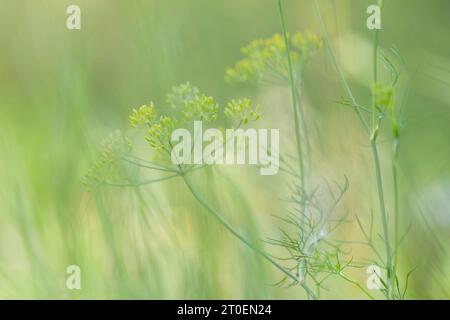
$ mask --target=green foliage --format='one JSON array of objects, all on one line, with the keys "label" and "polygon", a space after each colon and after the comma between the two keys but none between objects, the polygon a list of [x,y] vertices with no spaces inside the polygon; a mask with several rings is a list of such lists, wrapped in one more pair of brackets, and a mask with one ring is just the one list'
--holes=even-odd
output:
[{"label": "green foliage", "polygon": [[393,108],[393,87],[391,86],[384,86],[380,83],[376,83],[374,90],[376,98],[376,102],[375,102],[378,109],[378,111],[382,112],[387,109],[389,110]]},{"label": "green foliage", "polygon": [[[342,186],[338,185],[337,193],[327,184],[328,189],[321,193],[318,186],[311,192],[307,192],[297,184],[291,190],[292,194],[288,200],[294,207],[285,215],[277,217],[283,222],[283,226],[280,230],[282,235],[280,239],[269,239],[270,244],[284,248],[287,253],[287,257],[283,257],[282,261],[287,264],[285,268],[296,273],[299,281],[290,281],[289,286],[299,283],[312,282],[316,288],[318,298],[325,281],[332,276],[346,277],[345,272],[347,268],[353,267],[352,262],[353,258],[344,252],[341,248],[343,241],[336,240],[333,235],[344,222],[344,218],[334,218],[335,210],[350,186],[347,178]],[[285,276],[279,284],[285,284],[290,280]]]},{"label": "green foliage", "polygon": [[[207,84],[219,105],[225,107],[228,101],[216,99],[230,94],[219,68],[230,61],[233,46],[245,45],[251,35],[269,36],[281,27],[276,15],[276,1],[181,1],[135,1],[126,5],[109,5],[107,16],[101,1],[82,1],[82,10],[89,15],[87,29],[80,34],[68,32],[61,23],[66,16],[59,0],[49,0],[47,6],[41,1],[0,1],[0,37],[3,49],[0,55],[2,109],[0,147],[2,166],[0,173],[1,299],[301,299],[305,297],[298,286],[289,290],[268,285],[283,274],[235,241],[210,219],[195,200],[191,201],[181,178],[141,188],[124,189],[106,188],[89,193],[80,187],[80,180],[90,163],[94,165],[87,175],[90,186],[110,182],[146,182],[155,175],[173,174],[148,168],[175,169],[168,164],[163,168],[153,163],[160,160],[145,139],[147,126],[124,132],[136,142],[132,151],[140,160],[130,157],[139,167],[121,157],[122,152],[130,152],[126,142],[115,141],[114,148],[92,163],[91,152],[109,127],[128,119],[122,114],[132,100],[133,108],[153,98],[157,113],[173,117],[181,116],[182,107],[168,108],[164,96],[179,78]],[[398,281],[406,299],[450,299],[450,234],[447,222],[450,149],[449,102],[450,75],[448,25],[442,14],[450,11],[450,1],[440,1],[434,6],[422,0],[400,0],[387,3],[380,43],[393,65],[410,77],[411,96],[404,100],[405,77],[401,77],[394,89],[393,115],[386,109],[379,142],[391,233],[394,242],[393,218],[395,214],[389,159],[399,153],[398,166],[401,246],[393,251],[398,258]],[[320,112],[305,112],[312,145],[313,180],[325,174],[333,181],[347,170],[353,182],[344,204],[351,215],[358,214],[368,233],[372,206],[374,246],[381,258],[367,245],[347,244],[358,262],[365,258],[385,269],[375,184],[366,141],[362,141],[359,126],[351,114],[343,114],[325,103],[347,93],[334,75],[332,59],[318,64],[317,54],[305,68],[314,67],[297,87],[312,90],[299,96],[309,98],[304,107],[320,107]],[[278,177],[257,179],[250,173],[226,175],[230,170],[200,169],[190,176],[202,197],[255,243],[266,236],[265,232],[281,225],[269,213],[286,214],[277,200],[288,179],[283,161]],[[366,73],[355,72],[369,66],[371,57],[366,47],[374,32],[365,30],[366,5],[355,5],[355,1],[318,1],[329,19],[325,23],[332,36],[331,48],[340,51],[335,58],[341,62],[359,106],[346,95],[348,106],[358,108],[367,120],[371,117],[371,97],[366,93],[374,84],[364,82]],[[319,31],[319,21],[312,14],[310,1],[284,0],[292,28],[309,25],[315,33]],[[322,299],[362,299],[362,293],[333,278],[326,282],[329,292],[322,292]],[[293,117],[287,111],[289,96],[280,96],[279,107],[264,109],[263,117],[275,127]],[[67,290],[64,284],[69,263],[82,267],[82,290]],[[295,156],[295,146],[283,137],[295,138],[283,129],[281,154],[285,160]],[[388,49],[394,42],[408,60],[403,69]],[[258,89],[262,97],[273,99],[288,91],[263,87]],[[354,241],[362,238],[354,223],[345,227],[345,234]],[[397,141],[395,149],[390,145],[389,122],[397,118],[399,130],[391,136]],[[368,276],[363,268],[349,272],[363,287]],[[388,87],[391,82],[379,57],[380,83]],[[292,239],[297,239],[295,227],[282,225]],[[265,83],[271,78],[287,83],[268,68]],[[413,266],[419,266],[407,286],[403,284]],[[398,38],[409,27],[414,37]],[[276,256],[281,252],[272,247],[260,245]],[[215,127],[225,125],[219,113]],[[347,23],[348,16],[362,23]],[[322,247],[335,234],[320,241]],[[383,297],[379,292],[370,291],[377,298]],[[225,177],[233,183],[227,185],[221,177]],[[226,119],[226,126],[231,127],[233,121]],[[298,168],[288,169],[298,176]],[[418,20],[427,22],[415,28]],[[403,237],[411,223],[410,234]],[[241,92],[248,87],[234,87]],[[282,265],[296,265],[294,260]]]}]

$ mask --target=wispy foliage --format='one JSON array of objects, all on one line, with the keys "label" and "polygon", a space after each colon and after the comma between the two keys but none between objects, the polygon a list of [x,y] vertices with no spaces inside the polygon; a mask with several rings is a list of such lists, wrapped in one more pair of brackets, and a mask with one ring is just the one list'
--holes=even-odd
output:
[{"label": "wispy foliage", "polygon": [[342,246],[343,242],[336,240],[333,234],[346,221],[345,216],[336,214],[336,208],[348,189],[349,185],[347,177],[342,185],[336,185],[335,190],[327,183],[327,188],[322,189],[318,186],[309,193],[296,184],[291,189],[291,196],[286,200],[293,206],[286,215],[277,216],[284,224],[280,227],[281,239],[270,239],[268,243],[286,249],[287,257],[280,258],[289,266],[286,267],[297,275],[299,281],[293,281],[285,277],[279,282],[282,284],[295,285],[302,282],[314,283],[317,290],[317,297],[320,293],[320,290],[324,288],[325,281],[332,276],[338,276],[347,277],[344,273],[345,269],[352,266],[352,257],[343,251]]}]

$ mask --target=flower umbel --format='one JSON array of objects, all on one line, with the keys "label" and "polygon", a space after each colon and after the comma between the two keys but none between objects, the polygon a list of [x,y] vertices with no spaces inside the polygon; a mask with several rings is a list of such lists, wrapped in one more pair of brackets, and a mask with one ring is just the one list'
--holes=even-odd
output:
[{"label": "flower umbel", "polygon": [[119,130],[117,130],[102,142],[98,159],[84,176],[83,183],[88,186],[90,186],[104,183],[112,178],[118,180],[122,179],[125,171],[125,169],[122,164],[118,159],[122,153],[129,152],[132,148],[132,144],[128,137]]},{"label": "flower umbel", "polygon": [[[248,45],[241,49],[244,58],[236,63],[233,68],[227,68],[225,77],[228,82],[266,82],[285,83],[288,78],[288,71],[285,42],[280,34],[276,34],[270,38],[254,40]],[[322,40],[313,33],[296,33],[292,35],[288,35],[291,57],[297,72],[300,73],[302,69],[317,52],[322,46]]]},{"label": "flower umbel", "polygon": [[224,113],[227,117],[232,118],[239,119],[243,124],[247,124],[250,121],[257,121],[260,117],[259,110],[259,106],[254,104],[251,100],[245,98],[236,100],[234,99],[230,101],[225,109]]},{"label": "flower umbel", "polygon": [[171,92],[166,96],[166,103],[174,115],[158,115],[155,105],[152,101],[149,105],[144,105],[137,109],[134,109],[129,117],[130,125],[132,129],[144,126],[147,128],[145,138],[152,148],[167,151],[171,149],[170,141],[172,132],[176,129],[182,127],[190,127],[193,121],[202,121],[206,124],[215,122],[219,116],[219,111],[222,109],[225,116],[231,119],[239,121],[238,125],[247,124],[251,121],[256,121],[260,118],[259,107],[253,103],[250,99],[234,99],[227,103],[225,108],[221,108],[214,98],[203,93],[196,87],[188,83],[173,87]]}]

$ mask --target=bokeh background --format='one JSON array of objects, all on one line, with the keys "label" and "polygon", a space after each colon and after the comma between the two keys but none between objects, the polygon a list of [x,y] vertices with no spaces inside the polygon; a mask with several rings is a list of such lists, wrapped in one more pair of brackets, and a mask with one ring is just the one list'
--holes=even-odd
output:
[{"label": "bokeh background", "polygon": [[[277,271],[231,236],[197,204],[180,181],[174,180],[140,188],[104,188],[91,192],[82,185],[83,176],[97,156],[99,142],[116,128],[125,128],[130,110],[151,100],[162,101],[172,86],[189,81],[223,102],[235,96],[250,96],[262,105],[262,126],[281,129],[281,152],[294,153],[293,133],[289,91],[287,87],[229,85],[224,82],[224,70],[240,57],[239,49],[253,39],[270,36],[280,31],[276,0],[94,0],[1,0],[0,9],[0,298],[78,299],[113,298],[203,298],[301,299],[306,297],[299,287],[286,288],[274,286],[281,276]],[[450,2],[446,0],[386,0],[381,45],[383,49],[396,48],[404,58],[411,88],[404,111],[400,171],[402,230],[410,230],[400,249],[400,273],[403,278],[411,268],[417,268],[410,280],[407,298],[448,299],[450,295],[450,44]],[[313,139],[313,174],[316,180],[341,181],[346,174],[351,186],[338,211],[368,221],[372,208],[377,209],[369,146],[352,111],[335,103],[344,95],[333,67],[322,51],[309,65],[303,81],[303,96]],[[275,177],[261,177],[255,167],[208,169],[192,177],[205,197],[253,241],[275,255],[278,251],[262,241],[278,235],[279,221],[272,216],[285,213],[286,205],[282,200],[292,179],[281,173]],[[366,28],[366,8],[375,1],[362,0],[321,0],[320,4],[338,57],[359,101],[370,103],[371,43],[373,34]],[[308,0],[286,0],[287,24],[290,32],[309,30],[319,33],[318,21]],[[364,298],[361,292],[341,280],[330,280],[321,295],[326,298]],[[82,28],[78,32],[66,30],[66,9],[71,3],[81,6]],[[79,265],[82,272],[82,290],[66,290],[66,267],[73,264]],[[347,239],[361,239],[362,235],[353,219],[341,233]],[[387,132],[380,140],[383,162],[389,169],[390,145]],[[355,257],[370,257],[372,253],[363,246],[348,247]],[[385,173],[388,207],[392,208],[392,188],[388,169]],[[352,277],[364,284],[367,276],[364,269],[352,270]]]}]

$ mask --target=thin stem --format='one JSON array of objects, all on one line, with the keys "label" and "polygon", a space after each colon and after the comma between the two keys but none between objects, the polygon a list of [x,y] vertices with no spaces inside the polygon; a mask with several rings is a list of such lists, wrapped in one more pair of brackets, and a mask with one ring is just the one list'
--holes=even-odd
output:
[{"label": "thin stem", "polygon": [[383,241],[385,245],[386,255],[387,282],[388,291],[387,293],[389,298],[391,297],[392,289],[392,279],[394,275],[392,274],[393,270],[392,265],[392,251],[389,238],[388,218],[386,213],[384,195],[383,185],[381,172],[381,168],[376,141],[376,137],[375,135],[371,142],[371,146],[375,168],[376,180],[378,195],[381,217],[382,226],[383,232]]},{"label": "thin stem", "polygon": [[393,157],[392,170],[393,174],[394,194],[394,244],[395,248],[394,250],[393,273],[393,277],[397,276],[398,257],[399,235],[399,213],[400,215],[399,206],[399,197],[398,174],[398,166],[399,144],[399,139],[397,136],[394,141],[393,148]]},{"label": "thin stem", "polygon": [[372,300],[374,300],[374,297],[360,284],[356,281],[352,279],[342,272],[340,272],[339,275],[345,280],[350,283],[351,283],[357,287]]},{"label": "thin stem", "polygon": [[156,171],[174,172],[178,172],[174,169],[166,169],[166,168],[154,165],[147,165],[136,162],[128,159],[124,157],[122,158],[124,161],[142,168],[149,169],[158,170]]},{"label": "thin stem", "polygon": [[339,76],[340,81],[348,96],[351,101],[352,106],[361,122],[363,124],[364,128],[369,135],[370,133],[370,129],[366,121],[359,108],[355,98],[352,92],[343,72],[336,58],[334,51],[331,46],[329,39],[328,33],[326,30],[325,24],[318,4],[316,0],[312,0],[319,20],[325,47],[332,62]]},{"label": "thin stem", "polygon": [[[296,80],[294,76],[294,70],[290,50],[290,46],[288,38],[282,0],[278,0],[278,5],[281,27],[286,49],[286,52],[288,64],[288,71],[294,117],[294,121],[297,150],[297,155],[299,163],[300,185],[303,191],[303,194],[306,194],[305,173],[305,166],[303,157],[301,137],[301,131],[300,120],[303,126],[305,139],[307,138],[307,131],[304,126],[306,122],[302,108],[299,94],[297,90]],[[301,259],[298,264],[298,272],[300,279],[300,283],[305,289],[307,293],[311,291],[308,287],[306,282],[307,260],[305,259]],[[302,198],[303,206],[302,212],[306,212],[306,205]],[[300,223],[303,227],[304,222],[303,215],[300,219]]]},{"label": "thin stem", "polygon": [[[209,205],[197,192],[189,180],[186,175],[182,174],[183,180],[191,193],[198,202],[211,214],[231,233],[243,243],[248,247],[260,255],[268,261],[274,266],[282,272],[288,277],[297,282],[299,281],[296,276],[287,270],[266,253],[254,245],[242,235],[231,225],[222,217],[222,215]],[[301,284],[308,295],[314,299],[317,299],[315,293],[305,285]]]},{"label": "thin stem", "polygon": [[381,30],[377,29],[375,31],[373,53],[373,78],[372,99],[372,131],[374,131],[376,126],[376,121],[377,107],[376,86],[378,82],[378,63],[379,41],[379,37],[380,31]]},{"label": "thin stem", "polygon": [[[371,143],[376,175],[377,186],[380,209],[383,231],[383,235],[386,251],[387,283],[387,292],[388,298],[392,298],[393,280],[395,277],[392,261],[392,248],[389,239],[389,230],[384,197],[381,169],[376,141],[378,135],[379,125],[381,121],[377,123],[377,97],[376,86],[378,82],[378,59],[379,47],[380,29],[376,28],[375,33],[373,47],[373,77],[372,100],[372,139]],[[377,0],[381,11],[383,6],[383,0]]]},{"label": "thin stem", "polygon": [[[388,278],[388,298],[391,297],[393,271],[392,266],[392,254],[389,239],[389,231],[384,198],[384,194],[381,171],[381,167],[379,159],[378,150],[376,140],[378,135],[380,120],[375,119],[376,105],[376,101],[373,97],[372,116],[372,131],[370,128],[360,110],[348,83],[342,70],[338,63],[334,52],[331,46],[324,22],[317,0],[313,0],[313,2],[320,24],[324,40],[329,56],[339,75],[341,83],[345,90],[354,108],[366,131],[370,135],[371,147],[375,170],[378,195],[383,232],[383,239],[385,244],[386,254],[386,263]],[[374,57],[374,80],[377,81],[377,57]],[[375,39],[374,51],[378,52],[378,35]],[[384,3],[380,0],[380,6]]]},{"label": "thin stem", "polygon": [[146,160],[135,156],[130,154],[123,154],[122,153],[121,158],[125,159],[128,158],[132,159],[137,162],[151,165],[164,169],[170,170],[174,170],[174,168],[169,166],[152,161]]},{"label": "thin stem", "polygon": [[[306,147],[306,168],[311,169],[311,143],[309,137],[309,132],[307,124],[305,115],[304,110],[303,108],[299,108],[300,122],[303,128],[303,135]],[[299,86],[295,86],[297,87],[296,89],[297,101],[301,102],[301,90]],[[305,181],[306,187],[309,185],[308,179],[309,175],[307,171],[306,173],[305,171],[306,177]]]},{"label": "thin stem", "polygon": [[[399,228],[400,226],[400,215],[399,182],[398,178],[399,168],[400,137],[400,130],[397,119],[396,113],[394,108],[392,108],[391,121],[393,140],[393,150],[392,169],[394,189],[394,250],[393,273],[394,277],[398,276],[397,275],[398,263],[398,252],[401,241]],[[408,94],[408,90],[407,90],[403,99],[401,107],[402,108],[406,100]]]},{"label": "thin stem", "polygon": [[278,0],[278,5],[282,32],[285,44],[288,63],[288,70],[291,93],[292,104],[294,115],[295,132],[297,149],[297,155],[299,163],[299,168],[301,184],[303,189],[305,185],[304,162],[303,158],[301,138],[299,118],[299,110],[301,107],[299,101],[297,97],[292,61],[290,53],[290,48],[286,28],[284,13],[282,4],[282,0]]},{"label": "thin stem", "polygon": [[100,184],[109,185],[107,186],[116,187],[131,187],[142,186],[151,184],[171,179],[179,176],[178,172],[177,174],[175,174],[159,178],[150,180],[133,183],[116,183],[105,181],[100,182]]}]

